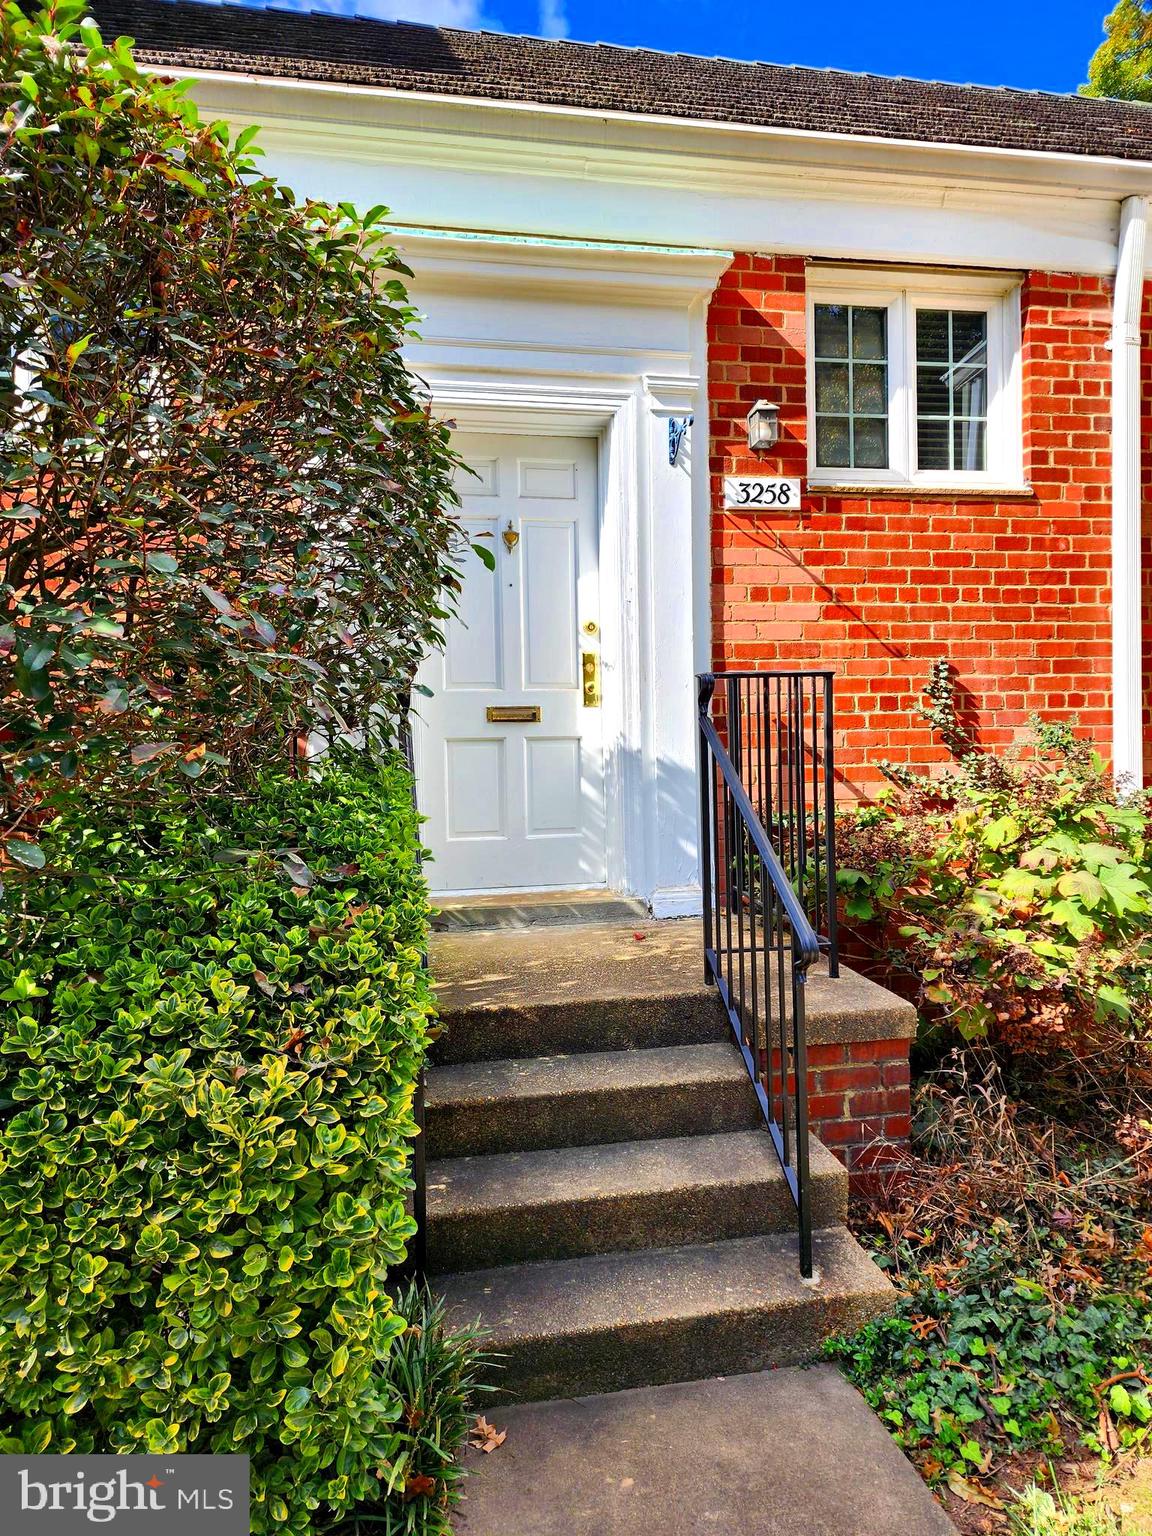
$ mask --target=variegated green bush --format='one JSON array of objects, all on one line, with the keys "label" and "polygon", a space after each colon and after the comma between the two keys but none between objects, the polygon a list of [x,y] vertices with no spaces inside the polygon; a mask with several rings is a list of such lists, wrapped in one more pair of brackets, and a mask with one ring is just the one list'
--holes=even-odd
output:
[{"label": "variegated green bush", "polygon": [[87,815],[79,798],[40,833],[47,867],[10,885],[0,915],[0,1451],[241,1451],[253,1458],[253,1530],[304,1533],[313,1522],[377,1496],[402,1404],[389,1373],[390,1342],[404,1327],[383,1287],[413,1228],[405,1203],[413,1089],[429,1033],[431,998],[422,963],[427,909],[407,773],[398,762],[371,769],[361,761],[311,779],[264,776],[249,798],[201,802],[175,791],[158,812]]}]

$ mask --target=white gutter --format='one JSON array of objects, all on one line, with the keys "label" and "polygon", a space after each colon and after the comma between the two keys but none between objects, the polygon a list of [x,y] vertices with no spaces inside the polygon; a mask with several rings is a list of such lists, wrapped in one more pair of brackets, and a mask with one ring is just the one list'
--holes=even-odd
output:
[{"label": "white gutter", "polygon": [[1140,352],[1148,210],[1148,197],[1130,195],[1121,205],[1111,338],[1112,499],[1112,642],[1113,766],[1115,777],[1138,789],[1143,786],[1141,588],[1141,473]]}]

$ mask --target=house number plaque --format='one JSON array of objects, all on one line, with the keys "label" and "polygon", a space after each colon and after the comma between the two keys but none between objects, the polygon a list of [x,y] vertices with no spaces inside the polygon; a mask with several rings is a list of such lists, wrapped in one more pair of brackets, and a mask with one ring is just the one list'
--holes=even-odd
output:
[{"label": "house number plaque", "polygon": [[747,512],[764,511],[799,511],[801,507],[801,480],[797,478],[769,477],[724,477],[724,508]]}]

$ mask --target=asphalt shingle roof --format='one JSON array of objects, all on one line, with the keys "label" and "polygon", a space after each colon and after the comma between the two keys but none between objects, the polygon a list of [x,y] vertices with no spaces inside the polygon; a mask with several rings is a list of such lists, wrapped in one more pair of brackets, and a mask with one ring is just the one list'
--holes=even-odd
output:
[{"label": "asphalt shingle roof", "polygon": [[417,24],[171,0],[92,0],[95,14],[105,32],[134,37],[139,57],[148,64],[370,86],[393,90],[659,116],[912,141],[1152,161],[1152,105],[682,55],[613,46],[430,27]]}]

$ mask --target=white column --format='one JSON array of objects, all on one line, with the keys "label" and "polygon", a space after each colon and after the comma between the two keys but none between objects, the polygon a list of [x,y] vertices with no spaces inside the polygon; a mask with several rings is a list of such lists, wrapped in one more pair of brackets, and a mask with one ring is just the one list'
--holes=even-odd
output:
[{"label": "white column", "polygon": [[1141,487],[1140,356],[1148,198],[1132,196],[1123,201],[1121,208],[1111,339],[1112,357],[1112,651],[1113,763],[1115,777],[1139,788],[1143,781],[1141,604],[1142,598],[1141,543]]},{"label": "white column", "polygon": [[[648,377],[644,378],[648,422],[647,515],[642,544],[651,646],[646,659],[649,681],[645,696],[651,710],[645,732],[652,765],[648,811],[651,902],[656,917],[694,916],[703,910],[698,868],[694,655],[694,481],[707,476],[708,424],[699,407],[702,396],[697,377]],[[685,432],[674,464],[669,461],[669,422],[695,418]]]}]

